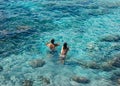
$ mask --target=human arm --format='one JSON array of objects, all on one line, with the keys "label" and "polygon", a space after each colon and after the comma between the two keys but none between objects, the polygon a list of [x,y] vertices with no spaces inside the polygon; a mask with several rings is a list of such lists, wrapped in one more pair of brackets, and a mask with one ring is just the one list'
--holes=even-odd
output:
[{"label": "human arm", "polygon": [[46,45],[47,47],[49,44],[49,42],[47,42]]},{"label": "human arm", "polygon": [[61,43],[56,43],[55,46],[59,46],[60,44]]}]

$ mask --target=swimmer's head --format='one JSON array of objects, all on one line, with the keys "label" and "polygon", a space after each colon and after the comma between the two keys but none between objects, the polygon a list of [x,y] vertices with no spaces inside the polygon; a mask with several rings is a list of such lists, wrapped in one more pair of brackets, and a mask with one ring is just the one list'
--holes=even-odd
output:
[{"label": "swimmer's head", "polygon": [[63,45],[64,48],[67,48],[67,44],[66,41]]},{"label": "swimmer's head", "polygon": [[52,39],[51,38],[51,43],[54,44],[54,41],[56,40]]}]

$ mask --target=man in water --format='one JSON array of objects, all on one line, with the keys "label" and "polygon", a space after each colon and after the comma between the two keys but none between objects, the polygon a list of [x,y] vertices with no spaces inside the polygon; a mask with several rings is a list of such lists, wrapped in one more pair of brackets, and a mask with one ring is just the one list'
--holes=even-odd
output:
[{"label": "man in water", "polygon": [[66,57],[66,55],[69,49],[69,47],[68,47],[66,42],[65,42],[62,47],[60,57],[61,63],[63,63],[63,65]]},{"label": "man in water", "polygon": [[54,43],[55,40],[53,39],[51,39],[50,43],[46,43],[46,44],[50,49],[50,50],[54,51],[57,46],[59,46],[59,44],[58,43]]}]

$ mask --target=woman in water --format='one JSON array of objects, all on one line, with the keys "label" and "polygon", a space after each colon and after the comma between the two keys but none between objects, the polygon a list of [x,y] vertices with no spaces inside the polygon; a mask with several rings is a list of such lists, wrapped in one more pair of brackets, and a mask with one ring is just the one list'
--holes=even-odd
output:
[{"label": "woman in water", "polygon": [[61,63],[63,63],[63,65],[66,57],[66,55],[69,49],[69,47],[68,47],[66,42],[65,42],[62,47],[60,57]]}]

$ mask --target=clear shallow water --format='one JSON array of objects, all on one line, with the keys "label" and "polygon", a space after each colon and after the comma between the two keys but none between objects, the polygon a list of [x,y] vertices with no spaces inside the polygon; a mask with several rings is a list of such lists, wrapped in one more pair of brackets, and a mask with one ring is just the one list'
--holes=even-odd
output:
[{"label": "clear shallow water", "polygon": [[[111,59],[110,56],[120,52],[120,49],[116,50],[110,48],[114,45],[120,42],[101,42],[99,41],[101,37],[107,34],[120,34],[120,0],[84,0],[86,1],[80,0],[69,0],[61,1],[63,0],[58,1],[54,0],[49,1],[47,0],[26,0],[22,1],[10,0],[12,1],[6,0],[0,0],[0,63],[3,67],[3,71],[0,72],[0,86],[21,86],[23,80],[25,79],[34,81],[32,86],[46,86],[37,78],[42,75],[50,79],[50,84],[47,86],[116,86],[119,85],[109,79],[115,71],[120,71],[118,67],[116,70],[106,71],[99,69],[93,69],[84,67],[76,63],[76,61],[85,63],[96,62],[100,64],[100,65],[107,61]],[[59,53],[63,42],[68,42],[70,49],[67,57],[67,61],[65,65],[60,64],[57,59],[51,58],[50,60],[48,52],[50,50],[44,44],[52,38],[56,38],[54,39],[61,44],[57,49],[57,55],[53,56],[58,59]],[[44,59],[47,63],[42,67],[36,68],[32,68],[29,64],[30,61],[38,58]],[[86,78],[90,79],[90,83],[86,84],[77,83],[69,79],[74,75],[86,77]],[[91,53],[91,46],[94,46]]]}]

